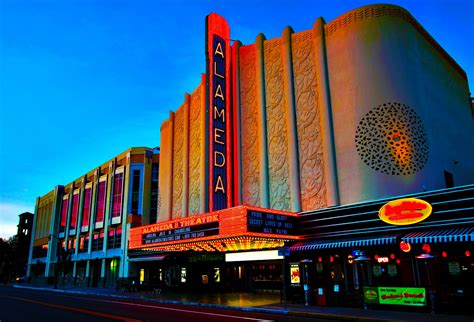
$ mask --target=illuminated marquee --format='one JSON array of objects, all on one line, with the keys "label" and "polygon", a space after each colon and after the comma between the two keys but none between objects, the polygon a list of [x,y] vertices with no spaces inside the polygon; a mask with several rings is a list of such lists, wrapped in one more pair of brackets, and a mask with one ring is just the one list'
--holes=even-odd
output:
[{"label": "illuminated marquee", "polygon": [[142,245],[156,244],[157,243],[175,241],[181,241],[196,238],[210,236],[219,234],[218,214],[209,214],[211,215],[196,216],[148,226],[141,228],[142,241]]},{"label": "illuminated marquee", "polygon": [[231,180],[230,176],[231,170],[231,149],[230,144],[231,140],[230,97],[230,44],[229,46],[230,33],[229,26],[223,18],[213,13],[208,16],[206,20],[207,28],[207,73],[209,97],[208,105],[209,129],[209,164],[210,168],[209,173],[209,210],[213,211],[228,208],[232,206],[231,195]]},{"label": "illuminated marquee", "polygon": [[294,230],[298,216],[293,213],[247,206],[239,206],[206,214],[193,216],[130,229],[129,249],[150,249],[155,250],[178,251],[190,249],[198,251],[204,250],[209,251],[247,250],[256,249],[282,247],[285,240],[298,239]]},{"label": "illuminated marquee", "polygon": [[431,205],[427,202],[423,200],[414,198],[403,198],[405,199],[400,199],[389,202],[382,207],[379,212],[379,216],[381,220],[389,224],[396,225],[408,225],[420,222],[424,220],[429,217],[432,211]]},{"label": "illuminated marquee", "polygon": [[250,232],[259,232],[271,234],[295,234],[294,225],[295,217],[291,217],[279,214],[250,210],[247,215],[247,230]]}]

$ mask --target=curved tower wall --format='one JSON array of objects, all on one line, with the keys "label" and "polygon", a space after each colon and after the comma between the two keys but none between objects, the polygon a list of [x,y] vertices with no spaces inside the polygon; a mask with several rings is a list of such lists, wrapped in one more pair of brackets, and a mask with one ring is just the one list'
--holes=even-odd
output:
[{"label": "curved tower wall", "polygon": [[[381,5],[364,7],[347,13],[325,26],[327,55],[340,197],[343,204],[446,187],[444,171],[452,172],[456,186],[474,182],[474,144],[472,139],[474,124],[468,101],[469,95],[465,73],[434,41],[409,13],[398,7]],[[392,130],[398,127],[402,131],[397,134]]]}]

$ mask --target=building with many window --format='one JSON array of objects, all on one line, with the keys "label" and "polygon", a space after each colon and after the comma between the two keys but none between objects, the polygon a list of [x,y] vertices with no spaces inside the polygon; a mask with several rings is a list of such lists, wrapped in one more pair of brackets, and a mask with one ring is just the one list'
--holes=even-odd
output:
[{"label": "building with many window", "polygon": [[[128,265],[126,265],[127,247],[126,231],[130,225],[126,219],[131,215],[140,224],[156,223],[157,217],[158,177],[159,165],[159,149],[141,148],[131,148],[67,185],[57,185],[53,190],[37,199],[34,222],[33,241],[29,256],[28,275],[35,279],[52,283],[64,272],[67,277],[67,282],[82,286],[115,286],[119,276],[127,276]],[[63,258],[68,260],[70,265],[58,265]],[[61,273],[57,270],[61,266]]]}]

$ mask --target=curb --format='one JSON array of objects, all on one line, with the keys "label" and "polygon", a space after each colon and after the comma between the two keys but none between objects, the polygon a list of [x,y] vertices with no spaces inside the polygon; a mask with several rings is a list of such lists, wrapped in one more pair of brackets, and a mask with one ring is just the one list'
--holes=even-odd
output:
[{"label": "curb", "polygon": [[343,315],[339,315],[327,313],[306,311],[284,308],[252,307],[247,307],[229,306],[217,304],[193,302],[182,302],[174,300],[170,300],[131,296],[127,295],[110,294],[60,289],[56,289],[41,287],[23,286],[12,284],[14,288],[35,290],[40,291],[46,291],[59,293],[72,294],[91,295],[96,296],[138,300],[156,303],[182,305],[200,307],[205,307],[228,310],[233,310],[249,312],[286,315],[293,316],[308,317],[329,319],[333,320],[354,321],[384,322],[391,321],[398,321],[391,319],[383,319],[364,316]]}]

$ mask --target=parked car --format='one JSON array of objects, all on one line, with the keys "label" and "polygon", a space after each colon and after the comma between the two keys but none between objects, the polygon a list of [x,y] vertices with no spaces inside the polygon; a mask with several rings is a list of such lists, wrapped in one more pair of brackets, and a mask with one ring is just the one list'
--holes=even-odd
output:
[{"label": "parked car", "polygon": [[23,276],[21,277],[17,277],[16,279],[16,283],[27,283],[28,281],[28,280],[27,276]]}]

